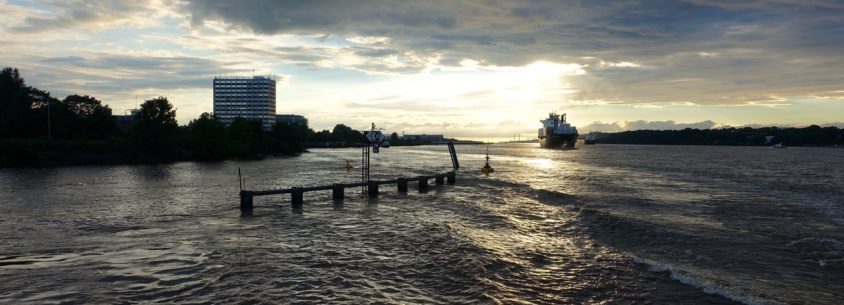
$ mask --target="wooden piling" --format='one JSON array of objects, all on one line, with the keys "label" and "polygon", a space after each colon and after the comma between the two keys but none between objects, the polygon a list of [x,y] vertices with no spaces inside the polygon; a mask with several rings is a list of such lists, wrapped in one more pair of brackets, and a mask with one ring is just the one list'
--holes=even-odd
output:
[{"label": "wooden piling", "polygon": [[408,191],[408,184],[406,179],[404,178],[398,178],[397,180],[397,184],[398,192],[403,193],[407,193]]},{"label": "wooden piling", "polygon": [[294,209],[301,208],[303,203],[303,193],[304,193],[302,189],[298,187],[295,187],[291,189],[291,200],[292,206]]},{"label": "wooden piling", "polygon": [[435,176],[435,183],[439,185],[440,185],[444,184],[444,180],[445,176],[444,174],[438,174],[436,175]]},{"label": "wooden piling", "polygon": [[241,191],[240,194],[240,199],[241,201],[240,206],[241,210],[252,210],[253,208],[253,196],[251,192],[247,191]]},{"label": "wooden piling", "polygon": [[343,200],[344,198],[344,186],[339,184],[334,184],[332,187],[332,198],[335,200]]},{"label": "wooden piling", "polygon": [[378,197],[379,193],[379,184],[375,181],[369,181],[368,184],[368,195],[370,198],[374,198]]},{"label": "wooden piling", "polygon": [[447,144],[452,161],[453,165],[453,169],[456,170],[460,167],[455,147],[453,142],[448,142]]},{"label": "wooden piling", "polygon": [[454,184],[456,181],[456,173],[453,171],[451,171],[447,173],[447,183],[450,184]]},{"label": "wooden piling", "polygon": [[426,190],[428,186],[428,178],[426,177],[420,177],[419,179],[418,188],[420,192]]}]

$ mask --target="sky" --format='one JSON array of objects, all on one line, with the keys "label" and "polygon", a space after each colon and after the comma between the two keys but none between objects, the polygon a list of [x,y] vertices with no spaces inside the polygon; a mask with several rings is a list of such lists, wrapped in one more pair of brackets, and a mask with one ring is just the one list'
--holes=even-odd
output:
[{"label": "sky", "polygon": [[272,75],[277,78],[277,112],[305,115],[314,130],[329,129],[339,123],[363,130],[372,122],[387,132],[443,134],[449,137],[489,140],[535,137],[540,121],[551,111],[564,112],[580,132],[754,126],[844,125],[844,0],[820,0],[554,1],[391,1],[369,0],[344,1],[220,0],[190,1],[140,0],[134,1],[0,0],[0,65],[19,68],[27,83],[61,98],[70,94],[93,95],[121,114],[149,98],[165,96],[175,105],[180,125],[212,110],[212,79],[216,76]]}]

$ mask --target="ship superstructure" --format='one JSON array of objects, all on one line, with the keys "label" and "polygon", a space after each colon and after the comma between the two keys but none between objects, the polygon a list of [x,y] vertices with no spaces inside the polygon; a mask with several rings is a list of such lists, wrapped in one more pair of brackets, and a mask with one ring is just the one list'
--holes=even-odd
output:
[{"label": "ship superstructure", "polygon": [[569,124],[566,120],[566,114],[559,115],[553,111],[546,119],[540,121],[544,126],[538,130],[538,137],[541,148],[560,148],[564,147],[569,148],[574,148],[578,135],[577,129]]}]

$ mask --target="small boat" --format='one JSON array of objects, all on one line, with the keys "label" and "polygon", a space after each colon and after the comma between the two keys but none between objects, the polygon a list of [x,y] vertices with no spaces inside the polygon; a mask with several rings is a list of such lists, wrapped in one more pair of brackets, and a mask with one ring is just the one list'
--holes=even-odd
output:
[{"label": "small boat", "polygon": [[490,162],[489,153],[489,148],[487,145],[487,150],[485,160],[486,160],[485,165],[481,170],[481,172],[486,174],[493,173],[494,171],[494,170],[490,165],[489,160]]},{"label": "small boat", "polygon": [[783,143],[781,142],[776,144],[770,147],[774,148],[787,148],[787,146],[783,145]]}]

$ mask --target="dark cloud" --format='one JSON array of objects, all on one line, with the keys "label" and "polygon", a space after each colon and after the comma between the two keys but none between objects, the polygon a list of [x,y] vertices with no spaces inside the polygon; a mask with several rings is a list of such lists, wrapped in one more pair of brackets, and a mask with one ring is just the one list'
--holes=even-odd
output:
[{"label": "dark cloud", "polygon": [[[390,38],[388,47],[355,49],[357,55],[367,57],[395,56],[408,52],[436,57],[442,65],[457,65],[462,59],[469,58],[488,65],[522,65],[538,60],[585,65],[586,75],[571,78],[577,99],[643,103],[689,102],[697,104],[735,104],[762,103],[787,97],[816,95],[842,90],[844,63],[844,3],[832,0],[788,1],[726,1],[710,0],[619,2],[595,1],[530,1],[505,3],[479,0],[437,2],[364,0],[351,5],[344,1],[294,1],[256,0],[236,2],[221,0],[187,1],[185,8],[195,26],[211,20],[224,22],[233,28],[264,34],[283,33],[348,37],[359,36],[381,36]],[[420,61],[399,67],[378,62],[361,64],[354,69],[398,73],[414,73],[424,69],[428,63]],[[634,62],[640,67],[601,65],[599,61],[609,63]]]}]

